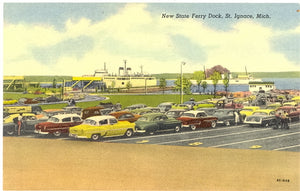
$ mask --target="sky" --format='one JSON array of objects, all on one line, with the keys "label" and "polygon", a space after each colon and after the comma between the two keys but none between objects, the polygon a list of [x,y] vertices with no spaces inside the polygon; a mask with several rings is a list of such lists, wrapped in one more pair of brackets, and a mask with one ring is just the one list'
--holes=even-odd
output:
[{"label": "sky", "polygon": [[[294,3],[174,3],[167,2],[163,3],[99,3],[95,2],[85,3],[41,3],[37,2],[29,3],[5,3],[3,5],[3,75],[67,75],[72,76],[93,75],[95,70],[104,68],[104,62],[109,73],[117,74],[119,66],[123,66],[126,59],[127,67],[131,67],[133,73],[141,72],[141,65],[144,72],[149,74],[166,73],[179,73],[182,66],[183,73],[191,73],[218,65],[225,67],[232,72],[244,72],[246,67],[248,72],[267,72],[300,71],[300,4]],[[252,18],[235,18],[235,14],[248,17],[252,14]],[[263,14],[267,18],[257,18],[257,14]],[[209,18],[209,15],[221,16],[221,18]],[[174,18],[166,18],[166,15],[174,15]],[[179,18],[175,17],[180,14]]]}]

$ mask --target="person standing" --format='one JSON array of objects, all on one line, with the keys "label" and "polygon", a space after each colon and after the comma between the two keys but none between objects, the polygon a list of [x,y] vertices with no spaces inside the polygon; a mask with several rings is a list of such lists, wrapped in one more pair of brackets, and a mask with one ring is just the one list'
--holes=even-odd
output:
[{"label": "person standing", "polygon": [[288,119],[288,114],[285,110],[282,116],[282,128],[285,129],[289,129],[288,123],[289,117]]},{"label": "person standing", "polygon": [[235,125],[238,125],[240,119],[239,114],[237,111],[234,111]]},{"label": "person standing", "polygon": [[278,129],[281,123],[281,112],[279,112],[279,113],[275,115],[276,119],[276,125],[275,123],[276,127],[273,129]]},{"label": "person standing", "polygon": [[20,135],[22,123],[22,119],[23,117],[21,112],[18,117],[18,135]]}]

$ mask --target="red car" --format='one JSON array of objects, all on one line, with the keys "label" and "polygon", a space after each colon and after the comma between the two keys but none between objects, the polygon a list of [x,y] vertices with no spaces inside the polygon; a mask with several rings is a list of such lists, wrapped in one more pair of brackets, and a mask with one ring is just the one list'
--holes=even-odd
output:
[{"label": "red car", "polygon": [[276,111],[276,113],[281,112],[282,114],[285,110],[288,114],[288,116],[291,120],[292,121],[300,120],[300,110],[297,110],[297,108],[293,106],[281,106],[283,107],[279,107]]},{"label": "red car", "polygon": [[189,111],[185,112],[178,118],[176,119],[182,121],[182,127],[188,127],[192,129],[190,130],[196,130],[196,128],[203,127],[210,127],[215,128],[217,123],[218,118],[213,116],[208,116],[204,111],[200,111],[196,110],[197,111]]},{"label": "red car", "polygon": [[113,116],[119,120],[117,121],[128,121],[132,123],[138,120],[141,116],[142,115],[134,114],[130,113],[132,112],[126,111],[121,111],[117,112],[113,112],[109,114],[109,115]]},{"label": "red car", "polygon": [[63,133],[69,133],[69,128],[74,126],[79,125],[83,122],[80,116],[76,114],[61,114],[59,115],[55,115],[49,118],[48,121],[40,123],[38,123],[35,127],[35,131],[33,132],[40,134],[52,134],[55,136],[59,136]]}]

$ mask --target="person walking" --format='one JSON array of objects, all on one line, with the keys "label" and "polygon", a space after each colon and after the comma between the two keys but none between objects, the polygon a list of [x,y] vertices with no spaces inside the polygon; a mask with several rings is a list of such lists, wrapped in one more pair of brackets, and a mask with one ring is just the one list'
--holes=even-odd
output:
[{"label": "person walking", "polygon": [[22,115],[24,114],[20,113],[18,117],[18,136],[20,136],[21,132],[22,120],[23,116]]},{"label": "person walking", "polygon": [[235,110],[234,112],[235,124],[235,125],[239,125],[238,124],[240,120],[239,114],[238,111]]},{"label": "person walking", "polygon": [[281,112],[279,112],[279,113],[275,115],[276,119],[275,124],[275,128],[273,129],[278,129],[281,123]]}]

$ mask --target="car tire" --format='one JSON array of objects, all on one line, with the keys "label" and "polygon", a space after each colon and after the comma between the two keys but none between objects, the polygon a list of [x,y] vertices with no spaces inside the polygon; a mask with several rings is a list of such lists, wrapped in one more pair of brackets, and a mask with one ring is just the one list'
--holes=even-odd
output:
[{"label": "car tire", "polygon": [[6,131],[6,135],[11,136],[12,136],[16,133],[15,132],[14,128],[8,128]]},{"label": "car tire", "polygon": [[230,126],[230,121],[226,120],[225,122],[224,120],[224,125],[226,126]]},{"label": "car tire", "polygon": [[127,129],[126,133],[125,131],[125,136],[127,137],[131,137],[133,134],[133,130],[131,129]]},{"label": "car tire", "polygon": [[267,122],[264,124],[262,125],[267,128],[268,126],[269,128],[269,123]]},{"label": "car tire", "polygon": [[99,141],[101,137],[100,134],[92,134],[91,139],[94,141]]},{"label": "car tire", "polygon": [[56,138],[57,137],[61,136],[61,131],[57,130],[58,131],[53,132],[53,134]]},{"label": "car tire", "polygon": [[194,131],[196,130],[196,126],[194,125],[190,125],[191,130]]},{"label": "car tire", "polygon": [[177,132],[175,133],[180,132],[181,128],[180,124],[179,126],[178,124],[174,129],[174,131]]},{"label": "car tire", "polygon": [[211,123],[211,127],[214,128],[215,128],[217,124],[216,121],[212,121]]}]

